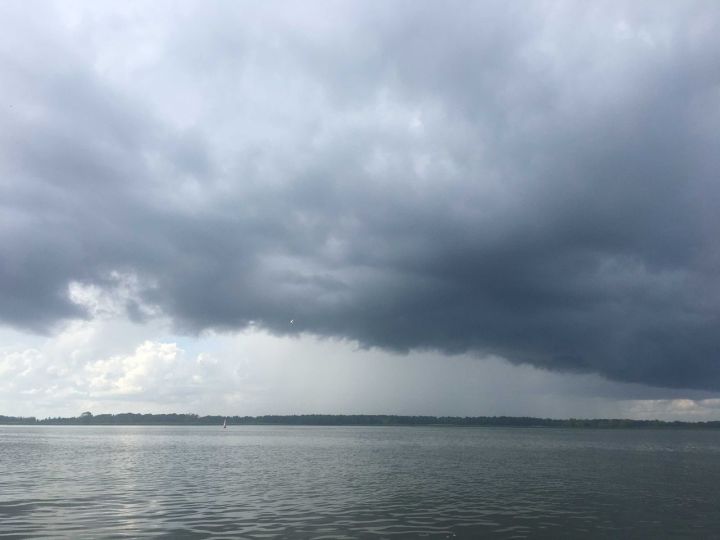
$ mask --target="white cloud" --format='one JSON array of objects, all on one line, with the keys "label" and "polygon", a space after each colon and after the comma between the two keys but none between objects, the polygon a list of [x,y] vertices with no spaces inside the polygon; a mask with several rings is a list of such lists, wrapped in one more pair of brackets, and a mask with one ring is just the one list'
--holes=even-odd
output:
[{"label": "white cloud", "polygon": [[146,341],[135,350],[133,354],[126,356],[116,356],[90,363],[84,367],[91,397],[121,396],[137,396],[153,392],[157,395],[159,390],[166,384],[172,387],[176,386],[179,378],[186,375],[183,363],[187,362],[183,351],[173,343],[157,343]]}]

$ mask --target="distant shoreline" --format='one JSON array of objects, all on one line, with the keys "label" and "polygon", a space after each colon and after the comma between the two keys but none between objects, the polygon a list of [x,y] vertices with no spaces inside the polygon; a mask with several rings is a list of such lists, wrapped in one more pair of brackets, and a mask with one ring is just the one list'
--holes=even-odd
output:
[{"label": "distant shoreline", "polygon": [[201,416],[194,414],[144,414],[130,413],[94,415],[88,412],[76,417],[60,417],[39,419],[35,417],[17,417],[0,415],[0,425],[48,425],[145,426],[149,425],[166,426],[195,426],[222,425],[224,420],[230,425],[322,426],[437,426],[476,427],[532,427],[594,429],[644,429],[653,428],[676,429],[720,429],[720,421],[706,421],[698,422],[619,419],[560,419],[525,417],[497,416],[460,417],[450,416],[354,415],[330,415],[322,414],[243,416],[227,416],[215,415]]}]

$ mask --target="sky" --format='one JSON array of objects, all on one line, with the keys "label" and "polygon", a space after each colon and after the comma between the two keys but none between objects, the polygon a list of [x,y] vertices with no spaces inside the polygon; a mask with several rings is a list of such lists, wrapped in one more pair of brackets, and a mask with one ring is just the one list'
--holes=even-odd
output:
[{"label": "sky", "polygon": [[720,8],[715,1],[500,2],[369,1],[322,2],[2,2],[0,10],[0,414],[48,416],[96,412],[193,412],[204,414],[358,413],[720,419]]}]

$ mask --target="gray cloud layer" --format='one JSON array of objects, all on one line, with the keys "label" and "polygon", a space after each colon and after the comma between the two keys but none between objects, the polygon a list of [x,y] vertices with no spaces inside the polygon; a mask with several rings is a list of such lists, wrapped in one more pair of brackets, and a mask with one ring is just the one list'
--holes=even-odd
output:
[{"label": "gray cloud layer", "polygon": [[613,379],[670,387],[720,390],[720,244],[718,238],[720,111],[720,11],[713,2],[608,2],[596,6],[574,3],[313,3],[118,5],[3,5],[0,57],[0,320],[9,325],[45,333],[61,320],[90,316],[68,294],[70,283],[116,287],[119,274],[136,276],[138,297],[128,301],[128,315],[141,322],[151,307],[169,316],[182,331],[239,329],[253,322],[279,333],[308,331],[396,350],[433,348],[448,352],[479,351],[554,369],[596,372]]}]

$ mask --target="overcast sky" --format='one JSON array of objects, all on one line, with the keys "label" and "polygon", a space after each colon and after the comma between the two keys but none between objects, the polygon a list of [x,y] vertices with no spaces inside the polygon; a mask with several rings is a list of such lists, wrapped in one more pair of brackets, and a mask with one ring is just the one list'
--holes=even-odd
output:
[{"label": "overcast sky", "polygon": [[318,413],[487,414],[709,419],[720,416],[720,9],[715,1],[536,2],[375,2],[2,2],[0,11],[0,414],[74,414],[81,412]]}]

